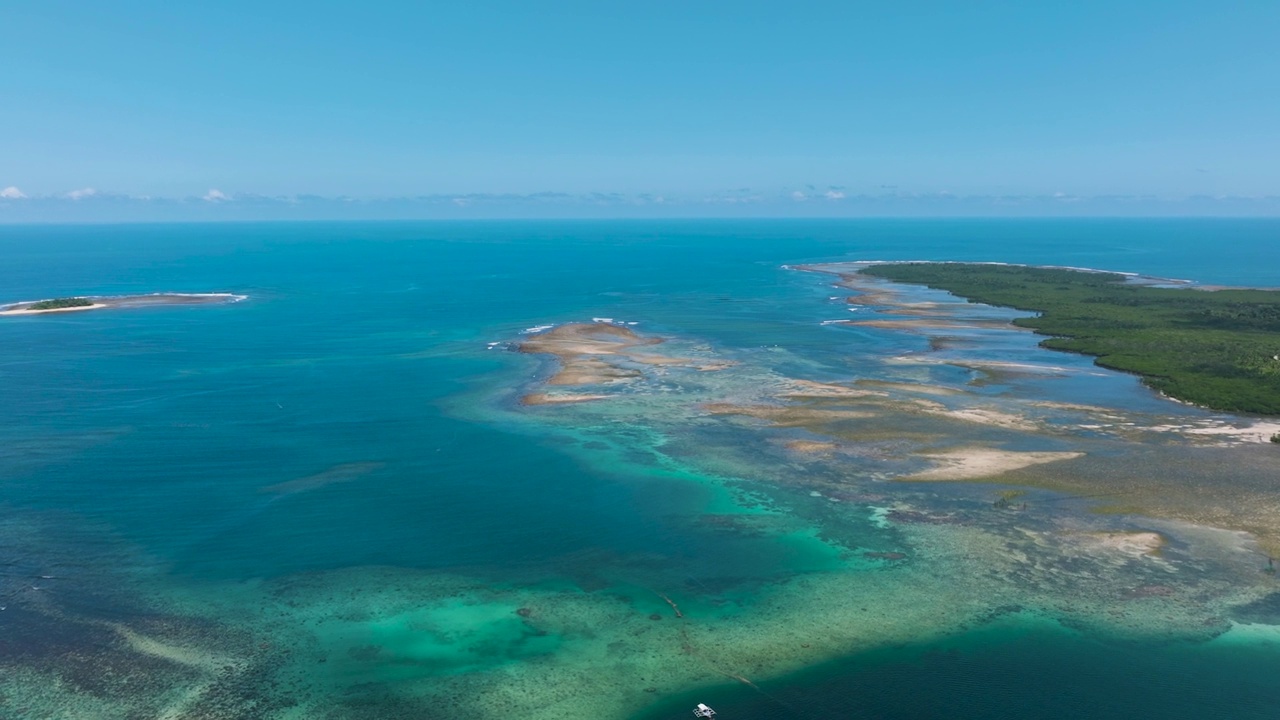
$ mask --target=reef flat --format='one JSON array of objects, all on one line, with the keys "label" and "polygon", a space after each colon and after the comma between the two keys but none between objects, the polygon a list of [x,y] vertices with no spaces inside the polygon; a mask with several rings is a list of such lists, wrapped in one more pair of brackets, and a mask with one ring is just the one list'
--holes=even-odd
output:
[{"label": "reef flat", "polygon": [[1280,415],[1280,291],[1232,288],[1203,289],[1160,287],[1130,281],[1129,277],[1117,273],[985,263],[908,263],[871,264],[858,270],[861,274],[941,289],[976,302],[1035,312],[1037,316],[1015,318],[1014,324],[1052,337],[1042,342],[1043,347],[1092,355],[1100,366],[1140,374],[1147,385],[1174,398],[1222,411]]},{"label": "reef flat", "polygon": [[0,316],[19,316],[107,309],[116,309],[167,306],[219,304],[244,300],[246,296],[227,293],[154,293],[146,294],[111,296],[81,296],[32,301],[24,301],[0,305]]},{"label": "reef flat", "polygon": [[[728,366],[724,363],[704,362],[663,353],[654,348],[664,342],[664,338],[638,335],[633,329],[608,322],[597,321],[589,323],[570,323],[543,329],[516,345],[518,352],[553,356],[558,364],[557,370],[544,382],[549,386],[618,385],[641,378],[648,372],[667,367],[689,367],[702,371],[714,371]],[[556,392],[534,392],[524,396],[521,401],[527,405],[546,405],[583,402],[606,399],[610,396],[594,393]]]},{"label": "reef flat", "polygon": [[[776,543],[808,526],[817,537],[791,551],[803,555],[827,545],[839,558],[823,569],[763,583],[735,581],[700,570],[683,589],[656,591],[679,615],[653,614],[678,623],[680,644],[692,665],[650,648],[663,665],[610,670],[606,675],[642,678],[661,708],[670,687],[713,689],[727,684],[768,688],[770,680],[819,664],[899,646],[909,638],[949,638],[1004,621],[1018,633],[1042,623],[1141,642],[1178,639],[1199,644],[1232,630],[1235,610],[1275,591],[1255,541],[1280,538],[1269,505],[1248,520],[1141,502],[1150,483],[1127,460],[1130,452],[1183,472],[1153,494],[1176,498],[1175,485],[1203,486],[1225,455],[1271,451],[1269,445],[1232,444],[1217,436],[1206,446],[1176,430],[1221,421],[1165,400],[1168,415],[1139,413],[1110,403],[1073,403],[1036,392],[994,394],[974,379],[1001,372],[978,363],[987,351],[977,336],[964,346],[975,365],[960,383],[927,378],[948,363],[897,363],[894,356],[860,359],[859,372],[847,378],[798,377],[694,338],[605,331],[645,355],[664,345],[681,363],[659,364],[627,378],[576,379],[576,391],[596,394],[593,403],[567,403],[525,416],[524,404],[509,405],[517,416],[576,438],[569,447],[585,461],[609,468],[647,454],[654,475],[674,466],[696,473],[728,496],[697,521],[706,531],[751,542]],[[1090,474],[1128,481],[1104,489],[1074,484],[1046,494],[1041,478]],[[998,345],[1004,334],[1027,335],[994,322],[968,323],[958,303],[959,322]],[[1079,377],[1079,369],[1063,367],[1060,372],[1017,375],[1038,384]],[[625,683],[610,700],[602,689],[574,691],[573,698],[596,697],[601,708],[628,695]],[[1229,506],[1259,500],[1268,492],[1260,483],[1255,500],[1221,491]],[[1251,524],[1252,535],[1215,529]],[[1212,575],[1222,580],[1216,591],[1203,583]],[[698,373],[705,366],[722,367],[723,373]]]}]

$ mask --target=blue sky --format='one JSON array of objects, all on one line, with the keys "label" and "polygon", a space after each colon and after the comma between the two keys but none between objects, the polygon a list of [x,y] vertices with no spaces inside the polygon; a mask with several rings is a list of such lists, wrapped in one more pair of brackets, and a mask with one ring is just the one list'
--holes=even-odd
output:
[{"label": "blue sky", "polygon": [[360,207],[374,213],[417,198],[422,211],[501,213],[554,196],[539,212],[574,214],[573,207],[661,208],[677,214],[732,214],[747,206],[766,214],[853,214],[877,197],[892,214],[931,214],[932,201],[987,197],[996,215],[1014,198],[1041,205],[1171,207],[1186,197],[1207,208],[1212,197],[1275,213],[1280,203],[1280,2],[718,2],[349,2],[91,3],[45,0],[0,7],[0,219],[37,219],[66,203],[146,214],[162,203],[199,207],[291,202],[293,207]]}]

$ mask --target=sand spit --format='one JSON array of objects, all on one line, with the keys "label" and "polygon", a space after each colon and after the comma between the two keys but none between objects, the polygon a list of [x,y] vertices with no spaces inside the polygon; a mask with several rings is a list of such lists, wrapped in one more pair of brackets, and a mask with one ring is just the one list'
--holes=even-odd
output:
[{"label": "sand spit", "polygon": [[613,396],[602,394],[576,393],[532,393],[522,397],[520,401],[523,405],[532,406],[569,404],[608,399]]},{"label": "sand spit", "polygon": [[881,278],[860,274],[862,269],[879,263],[861,262],[857,263],[834,263],[788,266],[797,271],[834,275],[839,278],[838,286],[859,293],[846,299],[846,304],[884,308],[887,312],[897,310],[904,314],[918,314],[936,312],[946,316],[951,309],[971,305],[967,300],[948,294],[940,300],[916,300],[911,286],[903,285]]},{"label": "sand spit", "polygon": [[1073,369],[1061,366],[1035,363],[1020,363],[1003,361],[983,360],[949,360],[945,364],[983,372],[1030,376],[1065,375],[1075,372],[1085,372],[1097,376],[1101,376],[1105,374],[1096,370],[1078,369]]},{"label": "sand spit", "polygon": [[246,299],[247,296],[228,293],[157,293],[153,294],[116,296],[76,296],[92,302],[88,305],[73,307],[42,309],[31,308],[44,300],[23,301],[0,306],[0,316],[13,316],[38,315],[115,308],[132,308],[156,306],[217,304],[236,302]]},{"label": "sand spit", "polygon": [[916,457],[935,461],[936,467],[897,479],[904,481],[947,481],[966,480],[996,477],[1012,471],[1032,466],[1080,457],[1085,454],[1080,452],[1021,452],[975,447],[940,453],[921,454]]}]

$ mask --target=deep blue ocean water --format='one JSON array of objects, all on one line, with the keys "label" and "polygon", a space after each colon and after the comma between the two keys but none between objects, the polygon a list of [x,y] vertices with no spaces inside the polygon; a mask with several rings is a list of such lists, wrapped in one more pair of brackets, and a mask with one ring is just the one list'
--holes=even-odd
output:
[{"label": "deep blue ocean water", "polygon": [[[80,539],[85,527],[130,548],[173,583],[281,578],[300,573],[368,566],[444,570],[515,582],[569,575],[587,557],[650,553],[690,565],[715,561],[771,578],[808,560],[691,532],[675,519],[715,500],[679,482],[637,484],[627,463],[585,463],[548,437],[464,406],[521,376],[524,358],[484,349],[535,325],[610,317],[740,350],[781,344],[825,367],[840,367],[841,344],[816,323],[831,315],[824,283],[780,266],[822,260],[904,259],[981,260],[1090,267],[1221,284],[1280,287],[1280,222],[1268,220],[860,221],[533,222],[52,226],[0,227],[0,303],[68,295],[230,291],[249,298],[234,304],[4,318],[0,328],[0,509],[14,517],[50,518],[64,554],[93,565],[102,546]],[[722,717],[1118,717],[1145,710],[1156,717],[1269,717],[1259,699],[1269,686],[1246,676],[1275,677],[1280,658],[1258,649],[1224,661],[1220,649],[1201,653],[1182,647],[1117,650],[1101,641],[1049,633],[1030,641],[987,633],[936,648],[914,647],[849,659],[761,685],[786,707],[730,685],[716,695],[729,709]],[[1089,674],[1108,662],[1148,676]],[[1204,704],[1171,702],[1199,682]],[[955,703],[922,701],[921,692],[959,695]],[[299,491],[269,487],[319,476]],[[1176,687],[1154,680],[1180,671]]]}]

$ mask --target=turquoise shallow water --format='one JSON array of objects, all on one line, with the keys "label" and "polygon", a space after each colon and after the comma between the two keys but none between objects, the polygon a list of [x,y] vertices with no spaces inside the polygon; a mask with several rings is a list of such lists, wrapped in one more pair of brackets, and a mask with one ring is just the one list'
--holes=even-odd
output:
[{"label": "turquoise shallow water", "polygon": [[[1095,267],[1224,284],[1280,286],[1280,223],[1273,221],[1041,221],[683,222],[182,225],[0,228],[2,302],[67,295],[221,291],[248,295],[243,303],[3,319],[0,331],[0,468],[2,527],[4,661],[56,675],[62,646],[41,632],[54,607],[91,623],[173,614],[212,623],[224,618],[302,652],[329,652],[323,666],[283,671],[295,686],[262,692],[272,698],[331,692],[348,715],[376,717],[405,693],[404,683],[450,675],[463,685],[493,668],[524,667],[596,651],[589,634],[531,628],[511,611],[526,589],[603,593],[642,614],[668,612],[662,593],[714,618],[762,607],[761,588],[792,578],[833,572],[849,559],[820,538],[840,534],[844,547],[887,548],[902,539],[866,519],[824,526],[825,505],[770,484],[794,471],[752,456],[734,428],[699,427],[707,446],[623,418],[590,427],[532,421],[516,412],[508,393],[544,371],[535,360],[486,346],[515,340],[529,326],[606,317],[713,347],[743,364],[822,380],[857,370],[851,355],[912,352],[920,338],[821,326],[837,314],[828,280],[782,269],[783,263],[872,259],[990,260]],[[1266,678],[1280,669],[1275,647],[1125,641],[1014,625],[853,654],[748,687],[729,681],[703,693],[725,703],[724,717],[1067,717],[1091,706],[1165,717],[1260,717]],[[301,615],[267,627],[259,591],[289,608],[329,605],[295,589],[373,568],[378,586],[467,580],[503,594],[450,609],[397,612],[306,636]],[[1122,375],[1063,385],[1064,398],[1092,392],[1143,409],[1165,405]],[[646,717],[681,716],[688,695],[663,685]],[[26,712],[68,717],[56,694],[21,700]],[[743,457],[700,458],[699,447],[743,445]],[[288,717],[288,704],[263,703],[261,717]],[[461,717],[463,710],[436,710],[422,717]],[[348,597],[371,591],[366,577]]]}]

